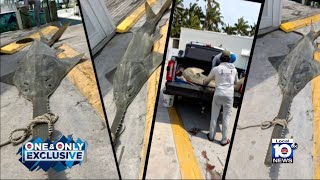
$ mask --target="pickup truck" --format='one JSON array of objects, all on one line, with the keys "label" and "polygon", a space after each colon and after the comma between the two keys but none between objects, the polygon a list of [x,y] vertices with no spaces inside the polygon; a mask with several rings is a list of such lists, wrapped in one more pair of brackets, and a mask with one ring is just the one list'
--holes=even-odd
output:
[{"label": "pickup truck", "polygon": [[[172,56],[168,64],[167,69],[167,74],[165,86],[165,93],[172,95],[185,97],[197,99],[201,101],[212,101],[213,96],[215,89],[210,87],[193,84],[179,80],[176,75],[177,71],[181,68],[195,67],[200,68],[204,70],[204,75],[208,75],[212,67],[212,61],[213,57],[217,55],[223,51],[223,49],[218,47],[212,47],[209,45],[201,43],[196,43],[192,42],[187,44],[184,53],[181,49],[178,56]],[[233,105],[236,109],[239,105],[241,97],[241,92],[234,92],[234,103]],[[244,76],[245,70],[237,68],[239,79]]]}]

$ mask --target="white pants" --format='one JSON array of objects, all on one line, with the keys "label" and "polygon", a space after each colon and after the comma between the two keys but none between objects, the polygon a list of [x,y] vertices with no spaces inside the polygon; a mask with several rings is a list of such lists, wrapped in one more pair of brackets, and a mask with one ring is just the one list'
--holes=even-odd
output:
[{"label": "white pants", "polygon": [[233,97],[219,96],[215,96],[213,97],[212,106],[211,117],[210,128],[209,137],[210,139],[214,139],[216,131],[218,118],[219,116],[221,107],[223,107],[223,111],[222,130],[222,138],[221,143],[226,143],[227,141],[227,136],[228,126],[232,111],[233,103]]}]

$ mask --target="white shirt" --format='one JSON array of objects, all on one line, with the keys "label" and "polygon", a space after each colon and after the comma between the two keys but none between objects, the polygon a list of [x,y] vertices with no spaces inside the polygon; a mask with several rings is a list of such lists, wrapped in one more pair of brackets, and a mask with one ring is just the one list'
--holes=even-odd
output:
[{"label": "white shirt", "polygon": [[237,71],[234,65],[230,63],[224,62],[223,61],[220,65],[213,68],[211,70],[208,76],[204,81],[204,85],[207,85],[211,80],[215,80],[216,87],[215,90],[214,96],[220,96],[233,97],[234,95],[234,84],[237,83],[238,79]]}]

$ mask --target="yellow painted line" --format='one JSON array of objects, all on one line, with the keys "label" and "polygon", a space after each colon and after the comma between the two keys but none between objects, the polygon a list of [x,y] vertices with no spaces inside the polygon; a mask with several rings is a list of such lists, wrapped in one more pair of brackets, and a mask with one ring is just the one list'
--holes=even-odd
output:
[{"label": "yellow painted line", "polygon": [[[148,84],[147,103],[147,110],[146,117],[145,132],[143,144],[141,154],[141,159],[140,168],[139,179],[142,179],[145,165],[146,159],[147,150],[150,137],[151,128],[155,107],[155,105],[159,83],[161,70],[161,66],[159,66],[153,73],[148,80]],[[165,25],[161,27],[160,32],[163,36],[156,42],[153,48],[153,51],[158,52],[164,54],[165,43],[168,30],[168,20]]]},{"label": "yellow painted line", "polygon": [[311,24],[311,20],[313,24],[314,23],[315,23],[319,21],[320,21],[320,14],[316,14],[318,15],[311,16],[306,18],[293,21],[284,23],[280,25],[280,29],[281,29],[286,32],[290,32],[297,29],[307,26]]},{"label": "yellow painted line", "polygon": [[175,145],[179,163],[181,175],[182,180],[183,179],[204,179],[203,175],[202,175],[200,167],[196,158],[194,154],[193,148],[191,142],[190,142],[188,134],[185,129],[180,115],[176,110],[174,107],[170,107],[169,109],[168,107],[169,116],[171,120],[171,123],[174,137]]},{"label": "yellow painted line", "polygon": [[[92,62],[90,59],[87,59],[82,62],[76,65],[67,75],[72,84],[75,85],[80,92],[88,101],[100,116],[103,123],[106,127],[106,122],[105,120],[104,113],[96,81]],[[64,50],[64,51],[57,56],[60,58],[73,57],[80,54],[80,53],[73,49],[69,46],[65,44],[64,44],[58,48]]]},{"label": "yellow painted line", "polygon": [[[312,80],[312,96],[313,100],[314,120],[314,138],[313,151],[314,171],[314,179],[320,179],[320,78],[319,76]],[[316,52],[314,56],[315,60],[319,61],[320,63],[320,52]],[[319,44],[318,47],[320,47]]]},{"label": "yellow painted line", "polygon": [[[15,42],[14,42],[2,47],[1,46],[0,52],[6,54],[13,54],[22,49],[32,43],[30,42],[28,43],[18,44]],[[48,26],[44,28],[40,31],[45,35],[47,35],[55,33],[60,28],[53,26]],[[26,37],[27,38],[40,39],[40,36],[38,32]]]},{"label": "yellow painted line", "polygon": [[[143,2],[143,4],[139,6],[136,10],[119,24],[116,29],[116,32],[120,33],[124,33],[128,31],[143,15],[145,12],[145,5]],[[147,1],[151,7],[155,4],[157,0],[147,0]]]}]

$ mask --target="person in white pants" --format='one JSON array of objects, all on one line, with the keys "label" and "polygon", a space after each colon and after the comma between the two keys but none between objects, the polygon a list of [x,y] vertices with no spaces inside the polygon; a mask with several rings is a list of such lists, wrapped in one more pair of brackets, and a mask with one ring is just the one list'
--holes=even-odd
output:
[{"label": "person in white pants", "polygon": [[203,83],[204,85],[208,85],[211,80],[215,80],[215,84],[216,84],[214,96],[212,102],[212,107],[210,127],[210,132],[206,135],[210,141],[213,141],[216,132],[217,122],[221,107],[223,107],[222,135],[221,145],[224,146],[230,143],[230,141],[227,137],[227,132],[229,121],[231,116],[233,103],[234,93],[234,84],[237,83],[238,79],[237,71],[235,67],[232,63],[229,63],[231,54],[230,52],[225,50],[222,54],[220,58],[221,62],[220,65],[212,68],[208,76]]}]

